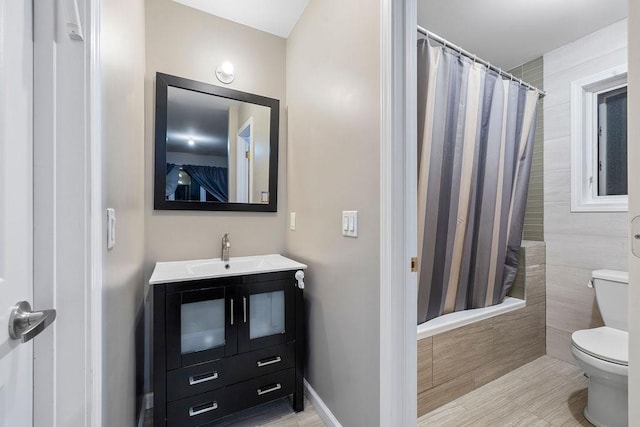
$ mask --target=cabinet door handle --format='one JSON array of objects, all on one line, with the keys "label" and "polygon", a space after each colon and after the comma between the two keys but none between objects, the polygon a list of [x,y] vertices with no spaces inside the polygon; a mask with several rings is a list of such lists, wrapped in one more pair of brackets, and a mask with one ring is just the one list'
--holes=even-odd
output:
[{"label": "cabinet door handle", "polygon": [[243,297],[243,317],[244,323],[247,323],[247,301],[246,297]]},{"label": "cabinet door handle", "polygon": [[282,388],[280,383],[278,383],[273,386],[265,390],[260,389],[262,388],[257,389],[257,393],[258,395],[262,395],[276,391],[281,389]]},{"label": "cabinet door handle", "polygon": [[258,367],[262,367],[277,363],[281,362],[282,360],[280,356],[276,356],[275,358],[271,358],[270,360],[262,361],[264,360],[257,361],[257,365]]},{"label": "cabinet door handle", "polygon": [[210,372],[205,374],[190,376],[189,379],[189,385],[194,385],[214,380],[218,379],[218,373],[216,372]]},{"label": "cabinet door handle", "polygon": [[230,300],[230,325],[234,325],[234,300],[232,297]]},{"label": "cabinet door handle", "polygon": [[191,417],[199,415],[210,411],[215,410],[219,407],[216,401],[213,402],[207,403],[205,404],[192,407],[189,410],[189,416]]}]

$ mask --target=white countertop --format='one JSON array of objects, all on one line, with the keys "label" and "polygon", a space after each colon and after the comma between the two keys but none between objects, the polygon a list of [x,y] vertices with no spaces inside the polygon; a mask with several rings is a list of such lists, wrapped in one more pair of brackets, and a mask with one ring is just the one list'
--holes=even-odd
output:
[{"label": "white countertop", "polygon": [[222,262],[220,258],[165,262],[157,262],[149,282],[150,285],[214,278],[292,270],[307,269],[306,265],[277,254],[255,256],[230,258],[228,263]]}]

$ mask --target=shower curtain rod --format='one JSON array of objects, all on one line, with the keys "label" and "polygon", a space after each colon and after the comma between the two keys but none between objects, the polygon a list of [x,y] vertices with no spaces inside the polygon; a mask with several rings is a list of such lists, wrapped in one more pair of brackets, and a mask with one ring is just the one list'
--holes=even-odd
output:
[{"label": "shower curtain rod", "polygon": [[417,31],[427,37],[432,39],[441,44],[448,47],[473,60],[474,62],[479,63],[496,72],[501,76],[513,81],[519,82],[519,84],[537,92],[540,98],[546,96],[546,92],[537,88],[526,82],[505,71],[500,68],[493,65],[487,61],[480,58],[470,52],[451,42],[436,34],[431,32],[420,26],[417,26]]}]

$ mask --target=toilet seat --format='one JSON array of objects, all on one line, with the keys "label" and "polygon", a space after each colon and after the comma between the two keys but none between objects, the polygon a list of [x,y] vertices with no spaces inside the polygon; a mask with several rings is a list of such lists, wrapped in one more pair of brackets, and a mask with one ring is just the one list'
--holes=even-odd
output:
[{"label": "toilet seat", "polygon": [[573,346],[578,350],[588,355],[606,362],[627,367],[628,365],[628,332],[605,326],[592,329],[580,330],[573,333],[571,337]]}]

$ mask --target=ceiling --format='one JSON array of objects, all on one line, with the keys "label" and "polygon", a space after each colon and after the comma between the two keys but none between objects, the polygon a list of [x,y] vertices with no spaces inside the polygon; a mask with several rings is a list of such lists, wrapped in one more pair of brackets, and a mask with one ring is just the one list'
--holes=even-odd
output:
[{"label": "ceiling", "polygon": [[289,36],[296,23],[310,0],[192,0],[173,0],[179,3],[201,10],[205,12],[285,38]]},{"label": "ceiling", "polygon": [[[475,0],[418,0],[418,24],[442,36],[499,67],[510,69],[622,19],[627,16],[628,0]],[[173,0],[180,3],[226,19],[282,37],[287,38],[310,0]]]},{"label": "ceiling", "polygon": [[443,37],[499,67],[507,70],[520,65],[626,17],[628,8],[626,0],[484,0],[480,1],[458,0],[418,0],[418,24],[423,27]]},{"label": "ceiling", "polygon": [[[240,102],[203,93],[169,86],[167,96],[168,100],[167,107],[167,151],[226,157],[227,151],[229,116],[229,108],[234,105],[239,105]],[[194,141],[192,145],[188,144],[190,140]]]}]

